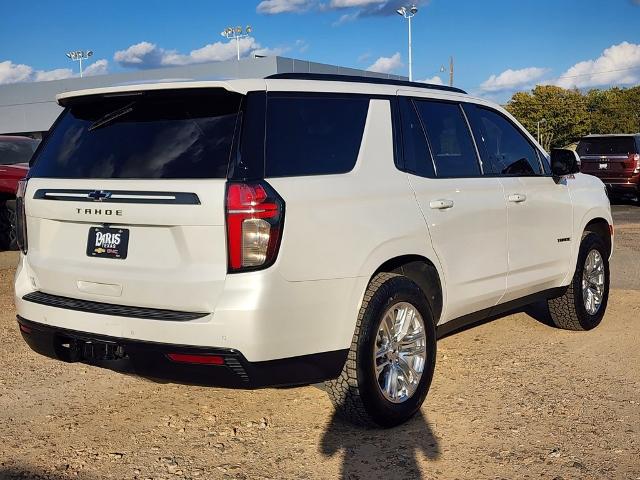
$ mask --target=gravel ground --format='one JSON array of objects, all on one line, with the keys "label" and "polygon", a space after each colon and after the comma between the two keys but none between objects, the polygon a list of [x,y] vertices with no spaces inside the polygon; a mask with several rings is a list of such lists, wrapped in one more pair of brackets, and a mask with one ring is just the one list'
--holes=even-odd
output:
[{"label": "gravel ground", "polygon": [[542,307],[534,307],[452,335],[440,341],[434,384],[420,415],[404,426],[382,431],[357,429],[337,419],[322,386],[244,391],[157,384],[84,365],[59,363],[34,354],[22,342],[15,323],[11,289],[15,254],[0,253],[0,479],[146,479],[345,478],[349,479],[390,478],[549,478],[640,479],[640,273],[640,207],[616,206],[616,251],[612,265],[614,288],[603,324],[591,333],[564,332],[546,325]]}]

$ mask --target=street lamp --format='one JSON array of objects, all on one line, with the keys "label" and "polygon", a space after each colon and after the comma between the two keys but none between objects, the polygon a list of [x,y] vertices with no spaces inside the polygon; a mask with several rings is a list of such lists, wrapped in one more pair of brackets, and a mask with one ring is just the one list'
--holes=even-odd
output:
[{"label": "street lamp", "polygon": [[544,118],[543,118],[537,122],[537,140],[539,144],[540,142],[540,125],[545,123],[548,121]]},{"label": "street lamp", "polygon": [[252,32],[252,27],[248,24],[244,29],[240,26],[232,27],[228,27],[224,29],[221,33],[222,36],[230,40],[235,38],[236,42],[237,52],[237,56],[238,62],[240,59],[240,54],[239,39],[249,37]]},{"label": "street lamp", "polygon": [[86,60],[93,55],[93,51],[89,50],[88,51],[80,50],[72,51],[65,53],[67,57],[73,61],[79,61],[80,71],[80,77],[83,78],[82,60]]},{"label": "street lamp", "polygon": [[409,81],[413,81],[412,72],[412,46],[411,25],[411,21],[412,17],[416,14],[418,10],[417,6],[414,4],[409,7],[401,7],[395,11],[401,16],[408,20],[408,47],[409,69]]}]

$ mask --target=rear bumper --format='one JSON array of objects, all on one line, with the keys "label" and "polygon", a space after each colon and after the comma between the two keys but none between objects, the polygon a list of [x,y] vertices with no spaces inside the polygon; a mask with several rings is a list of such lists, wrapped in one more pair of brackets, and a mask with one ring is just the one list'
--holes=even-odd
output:
[{"label": "rear bumper", "polygon": [[[250,362],[238,350],[223,348],[188,346],[151,342],[106,336],[55,327],[34,322],[17,316],[22,336],[31,349],[48,357],[68,362],[80,362],[160,381],[196,385],[251,389],[272,386],[297,385],[314,383],[337,377],[340,373],[346,360],[348,349],[259,362]],[[194,355],[207,355],[221,357],[220,365],[207,364],[179,363],[168,359],[171,353]]]}]

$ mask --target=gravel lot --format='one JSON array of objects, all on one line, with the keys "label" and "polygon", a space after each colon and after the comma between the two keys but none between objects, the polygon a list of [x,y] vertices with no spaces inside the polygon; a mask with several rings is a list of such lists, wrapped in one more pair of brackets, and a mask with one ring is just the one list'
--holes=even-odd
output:
[{"label": "gravel lot", "polygon": [[600,328],[588,333],[564,332],[546,325],[541,307],[509,315],[440,340],[434,384],[420,416],[402,427],[381,431],[355,429],[334,417],[332,407],[321,387],[240,391],[158,384],[78,364],[63,364],[36,355],[23,344],[16,326],[11,287],[16,254],[0,253],[0,479],[89,479],[346,478],[350,479],[389,478],[575,478],[640,479],[640,218],[640,206],[615,205],[616,249],[612,265],[613,289],[607,314]]}]

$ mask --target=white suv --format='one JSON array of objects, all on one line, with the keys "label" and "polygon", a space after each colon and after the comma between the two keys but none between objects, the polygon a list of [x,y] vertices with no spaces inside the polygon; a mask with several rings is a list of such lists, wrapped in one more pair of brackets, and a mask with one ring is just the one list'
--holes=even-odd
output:
[{"label": "white suv", "polygon": [[17,204],[21,255],[14,288],[18,320],[24,339],[36,351],[61,360],[91,363],[148,377],[187,383],[248,388],[328,381],[328,391],[338,410],[355,422],[391,426],[405,421],[419,409],[429,388],[436,361],[436,338],[464,325],[541,299],[547,301],[553,322],[562,329],[589,330],[601,321],[607,304],[613,229],[609,203],[600,179],[577,173],[575,153],[558,150],[548,156],[528,133],[504,109],[454,88],[356,77],[280,74],[266,79],[161,83],[87,90],[62,94],[57,99],[65,109],[36,154],[28,180],[21,183]]}]

